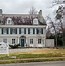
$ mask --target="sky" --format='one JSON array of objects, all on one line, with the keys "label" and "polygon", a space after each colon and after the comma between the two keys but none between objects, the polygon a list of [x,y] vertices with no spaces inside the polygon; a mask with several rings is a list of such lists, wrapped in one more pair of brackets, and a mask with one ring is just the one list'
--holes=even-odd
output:
[{"label": "sky", "polygon": [[0,9],[4,10],[3,11],[3,13],[28,13],[31,7],[34,6],[32,7],[36,8],[37,11],[42,10],[44,11],[52,5],[51,2],[52,4],[52,0],[0,0]]},{"label": "sky", "polygon": [[[35,7],[38,12],[40,11],[38,10],[42,10],[43,14],[43,17],[45,17],[50,14],[52,16],[53,9],[52,8],[52,2],[56,0],[0,0],[0,9],[4,10],[3,11],[3,13],[13,14],[16,13],[14,14],[19,13],[17,14],[22,13],[24,14],[29,13],[29,12],[33,5],[34,9]],[[61,0],[61,1],[62,1],[63,0]]]}]

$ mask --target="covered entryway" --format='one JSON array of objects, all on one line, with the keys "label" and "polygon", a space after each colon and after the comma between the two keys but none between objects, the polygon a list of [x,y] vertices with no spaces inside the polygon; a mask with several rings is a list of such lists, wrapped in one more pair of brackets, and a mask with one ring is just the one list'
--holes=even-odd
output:
[{"label": "covered entryway", "polygon": [[20,39],[20,46],[23,47],[25,46],[26,41],[26,37],[25,36],[21,36]]}]

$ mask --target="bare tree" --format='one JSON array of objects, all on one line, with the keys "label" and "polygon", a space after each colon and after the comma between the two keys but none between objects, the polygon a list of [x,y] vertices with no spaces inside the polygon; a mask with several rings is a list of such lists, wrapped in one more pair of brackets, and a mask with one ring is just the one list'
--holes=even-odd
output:
[{"label": "bare tree", "polygon": [[53,0],[52,2],[52,6],[54,6],[58,4],[62,4],[62,0]]},{"label": "bare tree", "polygon": [[33,15],[36,14],[37,14],[37,12],[36,8],[35,8],[32,6],[29,12],[29,14]]},{"label": "bare tree", "polygon": [[[56,11],[55,22],[55,24],[50,17],[47,17],[49,20],[50,18],[51,28],[48,29],[54,28],[55,34],[55,46],[57,49],[57,42],[58,34],[60,34],[61,36],[61,33],[63,38],[63,23],[62,24],[63,15],[63,8],[64,7],[60,6],[59,7]],[[63,40],[62,38],[62,43],[63,41]],[[59,29],[59,27],[60,27],[60,28]]]},{"label": "bare tree", "polygon": [[30,9],[29,13],[31,16],[31,20],[33,23],[33,17],[34,19],[35,15],[37,15],[37,11],[35,7],[34,9],[33,5]]},{"label": "bare tree", "polygon": [[57,22],[57,20],[59,20],[58,27],[60,24],[61,30],[59,33],[61,34],[62,32],[62,41],[64,44],[63,39],[63,20],[62,22],[63,18],[63,6],[59,6],[58,10],[56,12],[56,17],[55,17]]},{"label": "bare tree", "polygon": [[[58,34],[57,36],[58,32],[61,36],[61,34],[63,34],[63,22],[62,24],[63,16],[63,8],[62,4],[61,6],[62,2],[61,0],[53,0],[52,3],[52,7],[53,7],[59,4],[60,5],[56,11],[56,15],[54,19],[55,19],[55,23],[52,22],[52,24],[54,27],[55,32],[56,44],[56,48],[57,46],[57,38]],[[60,26],[60,30],[59,28]],[[63,39],[62,40],[63,42]],[[63,35],[62,35],[62,36],[63,36]]]},{"label": "bare tree", "polygon": [[[55,28],[52,30],[54,31],[55,39],[55,47],[57,47],[57,33],[54,22],[52,20],[48,15],[47,18],[49,20],[49,24],[51,24],[51,26],[48,26],[48,32],[52,33],[53,32],[49,30],[51,30],[51,28]],[[52,35],[53,35],[54,34],[52,34]],[[51,36],[51,35],[50,34],[50,36]]]}]

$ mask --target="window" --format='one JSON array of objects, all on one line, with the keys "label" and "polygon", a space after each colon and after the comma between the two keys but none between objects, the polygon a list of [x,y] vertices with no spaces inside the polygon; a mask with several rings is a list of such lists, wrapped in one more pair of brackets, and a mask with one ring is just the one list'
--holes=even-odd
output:
[{"label": "window", "polygon": [[21,34],[21,28],[19,28],[19,34]]},{"label": "window", "polygon": [[26,34],[26,28],[24,28],[24,34]]},{"label": "window", "polygon": [[24,34],[24,28],[21,28],[21,34]]},{"label": "window", "polygon": [[9,34],[9,29],[7,28],[2,28],[2,32],[1,30],[2,34]]},{"label": "window", "polygon": [[2,29],[1,33],[2,32],[1,34],[3,34],[3,28]]},{"label": "window", "polygon": [[36,34],[43,34],[43,28],[36,28]]},{"label": "window", "polygon": [[15,39],[12,39],[12,44],[15,44]]},{"label": "window", "polygon": [[41,28],[41,34],[43,34],[43,28]]},{"label": "window", "polygon": [[8,24],[10,24],[11,20],[8,20]]},{"label": "window", "polygon": [[10,28],[10,34],[17,34],[17,28]]},{"label": "window", "polygon": [[19,28],[19,34],[26,34],[26,28]]},{"label": "window", "polygon": [[33,44],[33,39],[30,39],[30,44]]},{"label": "window", "polygon": [[6,32],[7,30],[7,34],[9,34],[9,29],[7,27]]},{"label": "window", "polygon": [[33,34],[33,28],[30,28],[30,34]]},{"label": "window", "polygon": [[33,28],[33,34],[35,34],[35,28]]},{"label": "window", "polygon": [[30,34],[30,28],[28,28],[28,34]]},{"label": "window", "polygon": [[41,44],[41,39],[38,39],[38,44]]},{"label": "window", "polygon": [[7,39],[3,39],[3,42],[6,43],[7,43]]},{"label": "window", "polygon": [[36,28],[36,34],[39,34],[39,30],[40,29]]}]

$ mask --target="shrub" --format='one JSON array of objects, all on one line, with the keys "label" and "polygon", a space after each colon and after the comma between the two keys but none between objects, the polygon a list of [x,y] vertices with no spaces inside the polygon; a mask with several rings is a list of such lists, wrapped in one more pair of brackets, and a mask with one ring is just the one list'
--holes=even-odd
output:
[{"label": "shrub", "polygon": [[19,44],[14,44],[12,45],[13,44],[9,45],[12,49],[17,48],[21,45]]}]

